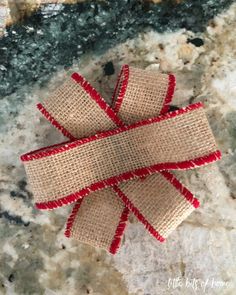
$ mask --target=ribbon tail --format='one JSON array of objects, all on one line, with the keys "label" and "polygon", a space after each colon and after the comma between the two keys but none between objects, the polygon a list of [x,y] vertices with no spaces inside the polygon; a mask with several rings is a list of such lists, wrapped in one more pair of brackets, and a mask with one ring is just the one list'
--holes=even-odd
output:
[{"label": "ribbon tail", "polygon": [[134,179],[128,182],[122,183],[115,187],[115,191],[124,203],[144,225],[147,229],[155,238],[161,242],[164,242],[171,232],[199,206],[199,202],[197,198],[195,198],[191,192],[178,181],[174,175],[166,171],[162,171],[162,172],[148,176],[143,181],[139,179]]},{"label": "ribbon tail", "polygon": [[88,197],[78,200],[74,206],[70,216],[67,222],[65,233],[66,237],[72,237],[84,243],[105,249],[112,254],[116,253],[120,245],[121,241],[127,222],[129,211],[124,205],[122,201],[118,198],[112,188],[106,188],[104,190],[92,193]]}]

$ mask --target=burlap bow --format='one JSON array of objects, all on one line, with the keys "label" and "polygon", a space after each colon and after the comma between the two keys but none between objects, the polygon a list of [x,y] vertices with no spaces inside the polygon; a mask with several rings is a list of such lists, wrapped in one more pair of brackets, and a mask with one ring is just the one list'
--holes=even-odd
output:
[{"label": "burlap bow", "polygon": [[112,108],[107,104],[96,90],[79,74],[75,73],[42,104],[38,104],[38,108],[47,119],[67,137],[69,141],[30,152],[21,156],[34,194],[37,208],[42,209],[52,209],[75,202],[72,212],[68,220],[65,233],[67,237],[72,237],[89,244],[103,248],[114,254],[118,250],[130,210],[142,222],[150,233],[161,242],[200,204],[189,190],[180,183],[168,170],[178,170],[195,168],[220,159],[221,153],[217,150],[214,138],[210,128],[201,103],[196,103],[175,111],[167,112],[174,92],[175,80],[174,76],[141,70],[125,65],[122,69],[113,96]]}]

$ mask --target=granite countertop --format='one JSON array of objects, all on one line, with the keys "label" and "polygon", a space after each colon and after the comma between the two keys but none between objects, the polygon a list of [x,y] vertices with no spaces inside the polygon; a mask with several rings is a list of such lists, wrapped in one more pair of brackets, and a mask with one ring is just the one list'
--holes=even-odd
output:
[{"label": "granite countertop", "polygon": [[[78,295],[88,294],[109,295],[210,294],[236,294],[236,81],[236,4],[231,1],[166,1],[154,4],[149,1],[122,1],[70,4],[44,5],[21,21],[17,20],[6,29],[0,40],[0,209],[0,294],[19,295],[35,294]],[[71,207],[66,207],[50,211],[35,210],[31,189],[18,156],[26,151],[62,141],[63,137],[40,115],[34,106],[57,88],[67,76],[74,71],[82,73],[102,94],[109,101],[120,66],[125,63],[146,69],[175,73],[177,81],[177,86],[173,101],[174,105],[179,107],[195,102],[202,101],[218,145],[223,155],[220,161],[203,168],[177,173],[182,182],[199,198],[201,205],[170,236],[164,244],[159,243],[145,231],[143,226],[131,216],[119,253],[114,256],[64,236],[64,226]]]}]

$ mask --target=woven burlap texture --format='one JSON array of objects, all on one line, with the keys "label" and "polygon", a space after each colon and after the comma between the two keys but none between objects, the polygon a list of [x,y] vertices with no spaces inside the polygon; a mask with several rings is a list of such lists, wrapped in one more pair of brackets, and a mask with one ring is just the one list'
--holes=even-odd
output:
[{"label": "woven burlap texture", "polygon": [[73,148],[57,154],[26,162],[26,168],[32,188],[34,192],[34,196],[37,202],[44,202],[57,199],[69,195],[93,184],[140,168],[152,166],[163,163],[179,163],[201,157],[212,153],[216,151],[216,147],[214,139],[208,125],[203,108],[199,108],[194,110],[186,112],[181,115],[158,122],[149,124],[113,135],[76,146]]}]

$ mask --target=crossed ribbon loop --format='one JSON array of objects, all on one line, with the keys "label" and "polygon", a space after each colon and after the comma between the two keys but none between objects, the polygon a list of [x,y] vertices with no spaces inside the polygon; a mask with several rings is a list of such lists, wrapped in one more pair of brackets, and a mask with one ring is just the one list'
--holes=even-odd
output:
[{"label": "crossed ribbon loop", "polygon": [[87,243],[103,248],[114,254],[119,247],[130,210],[142,222],[150,233],[160,241],[164,241],[167,236],[200,204],[187,188],[183,186],[169,170],[189,169],[204,165],[220,159],[221,154],[216,145],[201,103],[194,104],[172,112],[168,112],[174,90],[175,82],[174,76],[141,70],[126,65],[123,66],[114,91],[112,108],[107,104],[100,95],[83,77],[76,73],[42,104],[37,105],[39,109],[45,117],[67,137],[69,141],[25,154],[21,158],[25,165],[26,170],[36,201],[36,206],[40,209],[52,209],[76,202],[67,223],[65,234]]}]

